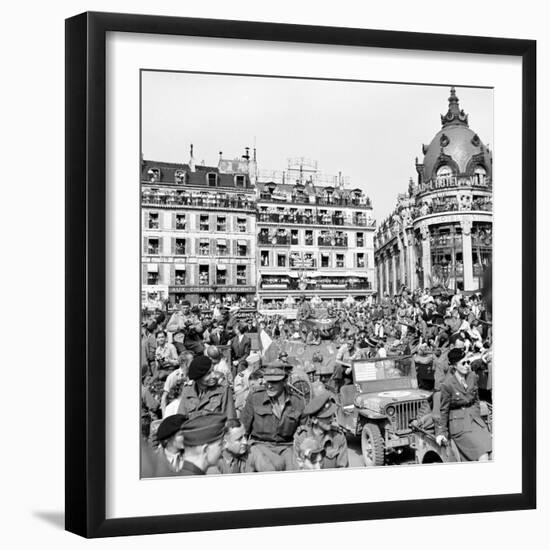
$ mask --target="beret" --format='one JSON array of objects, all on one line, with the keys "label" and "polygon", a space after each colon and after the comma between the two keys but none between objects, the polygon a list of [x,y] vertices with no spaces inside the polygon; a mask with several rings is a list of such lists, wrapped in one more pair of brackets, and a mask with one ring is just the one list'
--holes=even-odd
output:
[{"label": "beret", "polygon": [[212,367],[212,361],[208,356],[200,355],[192,360],[189,366],[188,372],[188,376],[190,380],[196,380],[202,377],[208,373]]},{"label": "beret", "polygon": [[451,365],[455,364],[465,357],[465,352],[463,348],[452,348],[448,353],[448,358],[449,362]]},{"label": "beret", "polygon": [[320,418],[330,418],[336,411],[336,405],[334,402],[330,393],[325,391],[320,393],[313,397],[309,403],[306,406],[304,410],[304,415],[313,416]]},{"label": "beret", "polygon": [[183,431],[185,446],[197,446],[213,442],[222,438],[227,418],[224,414],[216,413],[211,413],[198,416],[186,421],[181,427]]},{"label": "beret", "polygon": [[187,420],[187,416],[180,414],[175,414],[169,416],[162,420],[162,421],[158,427],[156,434],[156,438],[159,442],[167,439],[171,437],[175,434],[182,428],[182,424]]}]

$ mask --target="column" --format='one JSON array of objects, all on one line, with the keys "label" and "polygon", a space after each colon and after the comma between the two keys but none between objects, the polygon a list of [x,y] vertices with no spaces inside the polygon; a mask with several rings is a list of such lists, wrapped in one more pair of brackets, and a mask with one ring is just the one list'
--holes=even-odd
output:
[{"label": "column", "polygon": [[[409,287],[408,278],[406,275],[406,266],[405,249],[401,236],[398,240],[398,252],[399,256],[400,274],[401,284],[405,284]],[[406,239],[406,235],[404,238]]]},{"label": "column", "polygon": [[395,251],[391,251],[392,272],[392,279],[393,291],[393,295],[396,295],[398,290],[397,287],[397,269],[396,271],[397,261]]},{"label": "column", "polygon": [[420,227],[422,238],[422,255],[423,279],[423,284],[424,288],[431,287],[431,257],[430,236],[429,225],[424,224]]},{"label": "column", "polygon": [[384,281],[384,294],[389,294],[389,261],[388,257],[386,253],[384,253],[384,268],[385,272]]},{"label": "column", "polygon": [[468,291],[471,290],[476,290],[476,286],[474,281],[473,270],[472,247],[471,231],[472,227],[472,219],[466,219],[461,221],[462,233],[462,243],[463,265],[464,272],[463,276],[464,286],[464,290]]},{"label": "column", "polygon": [[414,291],[418,285],[417,281],[416,264],[416,249],[414,239],[414,232],[406,236],[408,245],[408,258],[409,280],[409,288]]}]

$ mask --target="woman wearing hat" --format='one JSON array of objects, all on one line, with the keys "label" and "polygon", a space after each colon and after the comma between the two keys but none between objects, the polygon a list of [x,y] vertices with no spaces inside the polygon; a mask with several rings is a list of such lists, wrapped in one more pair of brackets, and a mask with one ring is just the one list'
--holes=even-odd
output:
[{"label": "woman wearing hat", "polygon": [[449,437],[454,441],[459,452],[461,460],[472,461],[484,461],[489,459],[492,451],[492,437],[486,424],[481,416],[479,400],[477,375],[471,371],[470,366],[473,357],[466,354],[463,348],[454,348],[449,351],[448,358],[450,366],[450,371],[441,386],[440,422],[438,426],[436,440],[439,445],[446,442]]}]

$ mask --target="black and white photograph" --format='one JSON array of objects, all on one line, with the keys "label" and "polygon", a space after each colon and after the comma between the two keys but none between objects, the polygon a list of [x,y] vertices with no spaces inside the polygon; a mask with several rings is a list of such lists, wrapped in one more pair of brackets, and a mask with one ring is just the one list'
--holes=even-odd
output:
[{"label": "black and white photograph", "polygon": [[143,69],[140,73],[140,182],[141,318],[140,388],[141,478],[245,474],[347,468],[403,467],[493,460],[492,426],[499,413],[493,409],[492,318],[493,182],[493,88],[454,83],[446,85],[172,71]]}]

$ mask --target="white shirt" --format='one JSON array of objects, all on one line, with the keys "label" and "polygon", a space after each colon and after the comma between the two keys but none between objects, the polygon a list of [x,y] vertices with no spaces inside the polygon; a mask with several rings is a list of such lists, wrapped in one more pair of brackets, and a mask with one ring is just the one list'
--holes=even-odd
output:
[{"label": "white shirt", "polygon": [[166,406],[163,418],[174,415],[178,413],[179,406],[180,404],[181,398],[177,398],[172,401]]}]

